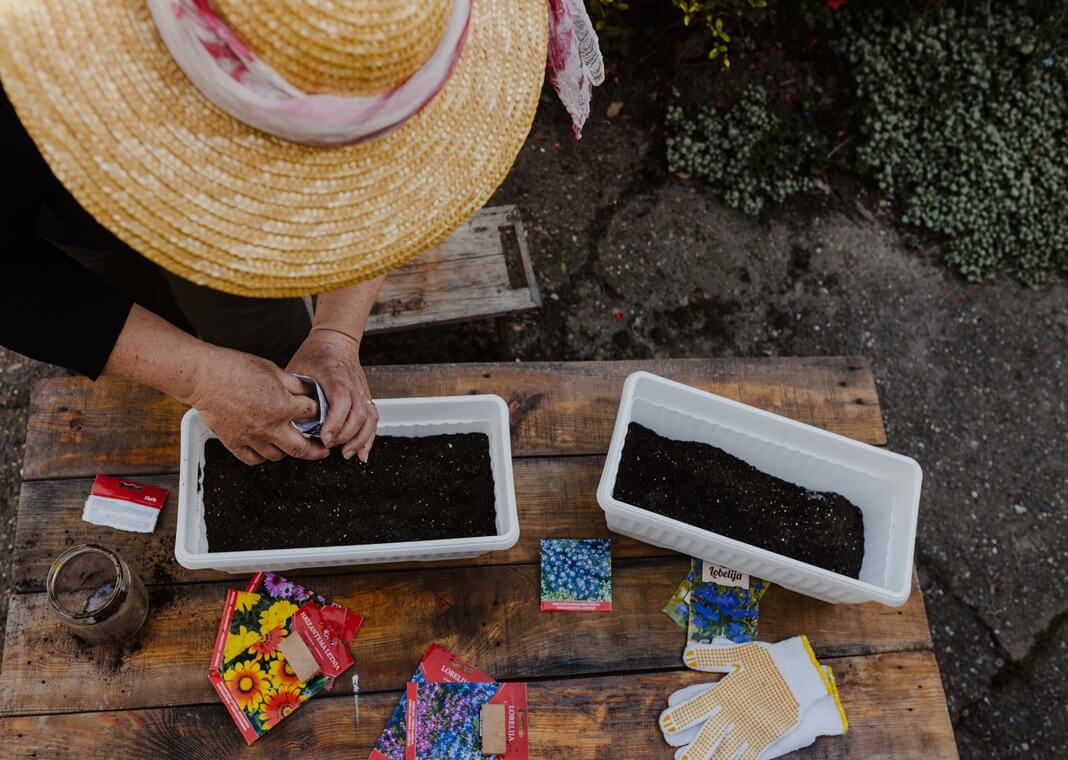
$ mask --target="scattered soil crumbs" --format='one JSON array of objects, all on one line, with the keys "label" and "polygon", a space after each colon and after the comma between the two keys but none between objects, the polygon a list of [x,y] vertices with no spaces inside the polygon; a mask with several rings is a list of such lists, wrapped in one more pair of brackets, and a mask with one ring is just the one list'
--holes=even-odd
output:
[{"label": "scattered soil crumbs", "polygon": [[144,626],[128,641],[122,644],[113,646],[89,644],[74,634],[65,634],[68,645],[76,654],[78,658],[92,661],[97,666],[104,677],[109,677],[115,675],[125,667],[127,657],[136,655],[143,649],[148,635],[146,630],[151,620],[152,610]]},{"label": "scattered soil crumbs", "polygon": [[837,493],[811,491],[768,474],[710,444],[670,440],[634,422],[629,425],[614,490],[616,499],[710,531],[854,578],[858,577],[863,560],[864,532],[862,514],[858,507]]},{"label": "scattered soil crumbs", "polygon": [[216,438],[206,442],[203,493],[209,552],[367,544],[496,535],[494,484],[490,463],[488,437],[480,432],[422,437],[377,437],[368,463],[344,459],[336,448],[326,460],[310,461],[291,458],[250,467],[237,460]]}]

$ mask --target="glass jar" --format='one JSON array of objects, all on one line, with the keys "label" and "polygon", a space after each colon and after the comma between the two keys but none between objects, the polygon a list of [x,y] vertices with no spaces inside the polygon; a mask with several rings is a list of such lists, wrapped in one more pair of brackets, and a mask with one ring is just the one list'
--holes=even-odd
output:
[{"label": "glass jar", "polygon": [[75,635],[92,645],[119,645],[130,639],[143,625],[148,613],[148,597],[142,581],[115,552],[97,545],[85,544],[66,549],[53,563],[48,574],[46,584],[48,598],[59,619]]}]

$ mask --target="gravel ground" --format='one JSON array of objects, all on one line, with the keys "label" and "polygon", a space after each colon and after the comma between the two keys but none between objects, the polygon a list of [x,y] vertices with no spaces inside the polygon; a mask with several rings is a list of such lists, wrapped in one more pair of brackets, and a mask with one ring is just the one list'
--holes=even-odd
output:
[{"label": "gravel ground", "polygon": [[[879,206],[847,180],[832,182],[832,194],[802,199],[778,211],[772,221],[756,221],[721,205],[709,189],[665,175],[653,120],[627,114],[626,99],[638,97],[608,85],[595,103],[595,115],[581,143],[572,143],[557,107],[542,108],[529,141],[495,201],[521,204],[545,306],[538,314],[513,319],[507,358],[517,360],[708,356],[863,354],[873,361],[892,449],[917,457],[926,472],[917,555],[938,657],[963,758],[1068,756],[1068,410],[1068,288],[1063,283],[1031,291],[1007,279],[980,285],[966,283],[939,264],[937,248],[919,252],[888,219],[855,209]],[[0,470],[0,537],[10,550],[29,387],[35,379],[57,371],[0,351],[0,445],[5,453]],[[367,339],[365,363],[495,360],[501,353],[492,324],[474,323]],[[603,114],[613,98],[626,104],[613,124]]]}]

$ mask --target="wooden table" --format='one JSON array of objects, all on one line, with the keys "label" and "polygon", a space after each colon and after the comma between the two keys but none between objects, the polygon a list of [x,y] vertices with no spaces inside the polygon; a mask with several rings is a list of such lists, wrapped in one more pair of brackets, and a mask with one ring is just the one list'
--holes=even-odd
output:
[{"label": "wooden table", "polygon": [[[4,757],[146,758],[257,757],[365,758],[428,643],[437,641],[501,680],[529,680],[531,758],[670,758],[655,721],[670,691],[710,677],[680,667],[684,635],[660,610],[689,565],[683,556],[617,536],[614,541],[613,614],[543,614],[538,611],[538,538],[609,536],[595,493],[624,377],[642,368],[880,446],[886,441],[872,375],[863,358],[824,358],[380,367],[369,369],[370,383],[379,397],[479,393],[499,393],[510,406],[522,538],[513,550],[466,561],[304,573],[304,583],[368,617],[354,646],[361,689],[358,720],[348,676],[247,749],[209,685],[206,670],[226,588],[243,586],[243,579],[214,572],[186,572],[173,559],[176,490],[150,537],[92,526],[80,520],[81,504],[97,471],[138,476],[176,489],[181,406],[155,392],[127,383],[60,379],[40,383],[33,394],[13,562],[17,591],[11,600],[0,683],[0,739]],[[822,739],[798,757],[953,758],[956,750],[921,594],[917,587],[904,607],[829,605],[774,587],[761,604],[760,636],[771,641],[807,632],[820,657],[835,669],[852,729],[845,738]],[[51,560],[67,546],[89,541],[113,545],[149,585],[154,611],[138,639],[123,652],[96,652],[78,644],[52,619],[41,587]]]}]

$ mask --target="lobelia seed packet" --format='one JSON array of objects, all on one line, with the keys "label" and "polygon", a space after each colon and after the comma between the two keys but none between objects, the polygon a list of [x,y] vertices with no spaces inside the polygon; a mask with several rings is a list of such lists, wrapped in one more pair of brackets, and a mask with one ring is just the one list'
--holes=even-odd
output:
[{"label": "lobelia seed packet", "polygon": [[691,568],[669,599],[662,611],[687,632],[687,641],[710,644],[715,638],[727,638],[736,643],[743,643],[755,639],[759,620],[759,603],[770,584],[761,579],[706,561],[691,558]]},{"label": "lobelia seed packet", "polygon": [[[493,679],[473,666],[460,659],[439,645],[435,643],[430,645],[421,660],[411,680],[412,683],[492,683]],[[405,694],[400,699],[370,755],[368,760],[405,760],[407,747],[408,700]]]},{"label": "lobelia seed packet", "polygon": [[611,568],[611,539],[542,539],[540,543],[541,555],[541,611],[607,612],[612,610]]},{"label": "lobelia seed packet", "polygon": [[[496,757],[502,760],[526,760],[528,752],[526,683],[420,683],[410,682],[406,690],[407,714],[414,717],[407,722],[405,760],[480,760],[484,757]],[[505,752],[495,755],[483,755],[483,733],[491,729],[482,722],[483,708],[486,704],[503,706],[500,716]]]},{"label": "lobelia seed packet", "polygon": [[[246,742],[250,744],[318,693],[332,688],[334,678],[354,662],[348,649],[362,622],[363,617],[274,573],[259,573],[253,577],[244,591],[228,590],[209,669],[209,679]],[[280,648],[281,641],[292,636],[301,638],[321,672],[305,681],[299,679]]]}]

